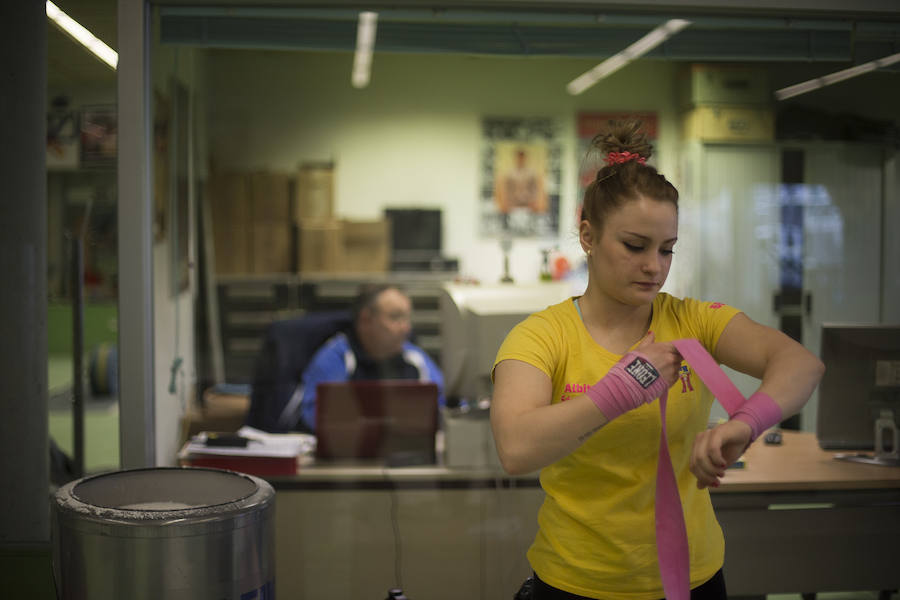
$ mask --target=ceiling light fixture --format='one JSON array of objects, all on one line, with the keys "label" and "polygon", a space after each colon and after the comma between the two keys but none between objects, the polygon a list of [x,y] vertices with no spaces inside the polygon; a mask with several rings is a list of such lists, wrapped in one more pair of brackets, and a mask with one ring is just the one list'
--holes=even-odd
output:
[{"label": "ceiling light fixture", "polygon": [[900,62],[900,53],[892,55],[871,61],[817,78],[780,89],[774,93],[777,100],[784,100],[796,96],[866,73]]},{"label": "ceiling light fixture", "polygon": [[620,52],[607,59],[570,82],[566,87],[569,94],[574,95],[580,94],[604,78],[623,67],[630,62],[645,54],[689,25],[691,21],[680,19],[671,19],[664,24],[656,28],[646,35]]},{"label": "ceiling light fixture", "polygon": [[48,18],[66,33],[114,70],[117,68],[118,54],[102,41],[60,9],[52,1],[46,0],[46,11]]},{"label": "ceiling light fixture", "polygon": [[377,13],[373,12],[361,12],[358,19],[357,40],[351,79],[354,88],[363,88],[367,86],[370,80],[372,57],[376,33]]}]

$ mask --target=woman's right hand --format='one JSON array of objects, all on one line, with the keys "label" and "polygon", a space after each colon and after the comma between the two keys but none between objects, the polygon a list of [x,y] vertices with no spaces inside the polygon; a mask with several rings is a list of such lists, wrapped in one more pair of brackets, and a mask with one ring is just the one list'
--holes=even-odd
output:
[{"label": "woman's right hand", "polygon": [[649,403],[663,395],[677,380],[682,357],[673,344],[655,343],[655,335],[649,332],[634,349],[628,352],[595,384],[589,387],[585,393],[609,421],[624,413]]},{"label": "woman's right hand", "polygon": [[655,343],[655,335],[651,330],[647,333],[634,350],[645,356],[668,384],[667,388],[676,383],[679,378],[679,372],[683,358],[671,342]]}]

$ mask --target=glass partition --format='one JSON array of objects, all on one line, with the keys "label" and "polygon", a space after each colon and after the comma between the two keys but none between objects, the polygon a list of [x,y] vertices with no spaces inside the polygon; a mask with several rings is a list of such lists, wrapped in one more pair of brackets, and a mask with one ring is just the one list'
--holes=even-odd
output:
[{"label": "glass partition", "polygon": [[[452,36],[432,14],[381,13],[368,85],[355,87],[351,76],[358,15],[342,8],[326,10],[158,6],[153,11],[152,79],[156,432],[159,461],[174,463],[186,437],[203,429],[237,429],[249,407],[255,365],[269,324],[313,311],[348,308],[357,284],[373,280],[402,281],[414,301],[414,332],[437,360],[443,348],[438,290],[450,279],[496,285],[504,276],[531,286],[546,277],[546,256],[566,260],[573,295],[584,289],[584,260],[576,234],[585,116],[641,113],[655,122],[655,163],[681,190],[680,236],[669,286],[672,293],[735,304],[757,321],[788,331],[818,355],[818,331],[823,320],[882,321],[898,301],[891,278],[898,264],[883,233],[898,224],[898,165],[893,144],[900,111],[878,99],[899,86],[887,73],[874,73],[782,103],[774,101],[773,90],[833,71],[850,57],[741,55],[726,66],[712,51],[692,59],[677,39],[656,54],[630,64],[580,96],[568,95],[565,84],[623,46],[641,26],[622,15],[602,25],[618,49],[584,46],[584,52],[525,51],[501,44],[493,26],[523,17],[515,10],[450,15]],[[543,497],[535,475],[511,479],[492,463],[473,470],[409,472],[302,468],[296,476],[280,479],[279,593],[363,597],[408,583],[410,596],[440,597],[457,588],[470,597],[511,596],[530,570],[524,556],[536,529],[535,513]],[[546,202],[535,214],[506,214],[496,201],[496,170],[510,169],[518,145],[539,151]],[[440,211],[439,232],[423,244],[431,254],[403,262],[415,269],[395,269],[388,214],[404,211]],[[546,12],[526,15],[589,45],[576,15]],[[345,558],[331,563],[318,552],[320,540],[336,540]],[[728,66],[754,74],[745,87],[723,84]],[[817,408],[814,398],[795,426],[813,432]],[[488,427],[475,426],[475,443],[493,446]],[[754,380],[734,375],[745,393],[755,390]],[[549,235],[527,224],[554,223]],[[835,47],[849,49],[850,42],[836,34]],[[701,62],[706,79],[693,79]]]},{"label": "glass partition", "polygon": [[[47,254],[48,302],[47,310],[49,411],[53,483],[59,484],[79,474],[113,469],[119,466],[117,337],[118,325],[118,260],[117,119],[116,70],[93,55],[48,19],[47,136],[46,160],[47,172],[48,249]],[[82,23],[107,45],[116,46],[116,10],[99,12],[63,3],[60,8]]]}]

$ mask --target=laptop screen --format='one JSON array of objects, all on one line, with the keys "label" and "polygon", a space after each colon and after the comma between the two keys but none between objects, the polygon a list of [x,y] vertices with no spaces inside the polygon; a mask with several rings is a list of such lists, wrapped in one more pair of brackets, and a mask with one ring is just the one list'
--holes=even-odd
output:
[{"label": "laptop screen", "polygon": [[380,380],[321,383],[317,385],[316,444],[316,458],[320,460],[358,459],[379,461],[391,465],[435,464],[435,438],[438,420],[438,389],[436,384],[405,380]]}]

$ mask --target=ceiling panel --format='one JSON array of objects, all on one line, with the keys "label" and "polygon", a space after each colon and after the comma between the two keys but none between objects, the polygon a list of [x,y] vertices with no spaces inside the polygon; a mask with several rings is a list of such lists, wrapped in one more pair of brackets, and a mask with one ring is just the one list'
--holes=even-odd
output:
[{"label": "ceiling panel", "polygon": [[[694,24],[650,53],[648,57],[688,61],[740,61],[859,62],[900,52],[900,1],[890,5],[896,7],[876,16],[880,0],[869,0],[865,10],[850,12],[840,3],[816,3],[818,10],[803,9],[796,0],[779,11],[761,15],[757,5],[735,2],[719,10],[693,2],[663,2],[575,2],[537,3],[519,2],[445,3],[452,8],[436,9],[426,2],[399,2],[380,12],[375,51],[390,52],[487,54],[491,55],[607,57],[627,46],[680,9],[689,10]],[[300,0],[277,2],[188,2],[179,0],[160,6],[162,42],[207,47],[350,51],[355,47],[357,9],[349,2],[313,3]],[[48,22],[48,84],[52,87],[114,83],[115,73]],[[117,0],[59,0],[55,3],[110,46],[117,50],[116,20]]]},{"label": "ceiling panel", "polygon": [[[674,15],[619,13],[564,13],[505,11],[389,9],[379,12],[375,52],[492,54],[496,55],[542,55],[604,58],[616,53]],[[792,18],[706,14],[693,17],[693,25],[647,55],[652,58],[689,61],[748,61],[853,62],[858,56],[883,56],[900,51],[900,20],[862,21],[845,18]],[[353,51],[355,43],[358,10],[254,7],[193,7],[162,7],[161,12],[161,41],[202,47]]]}]

